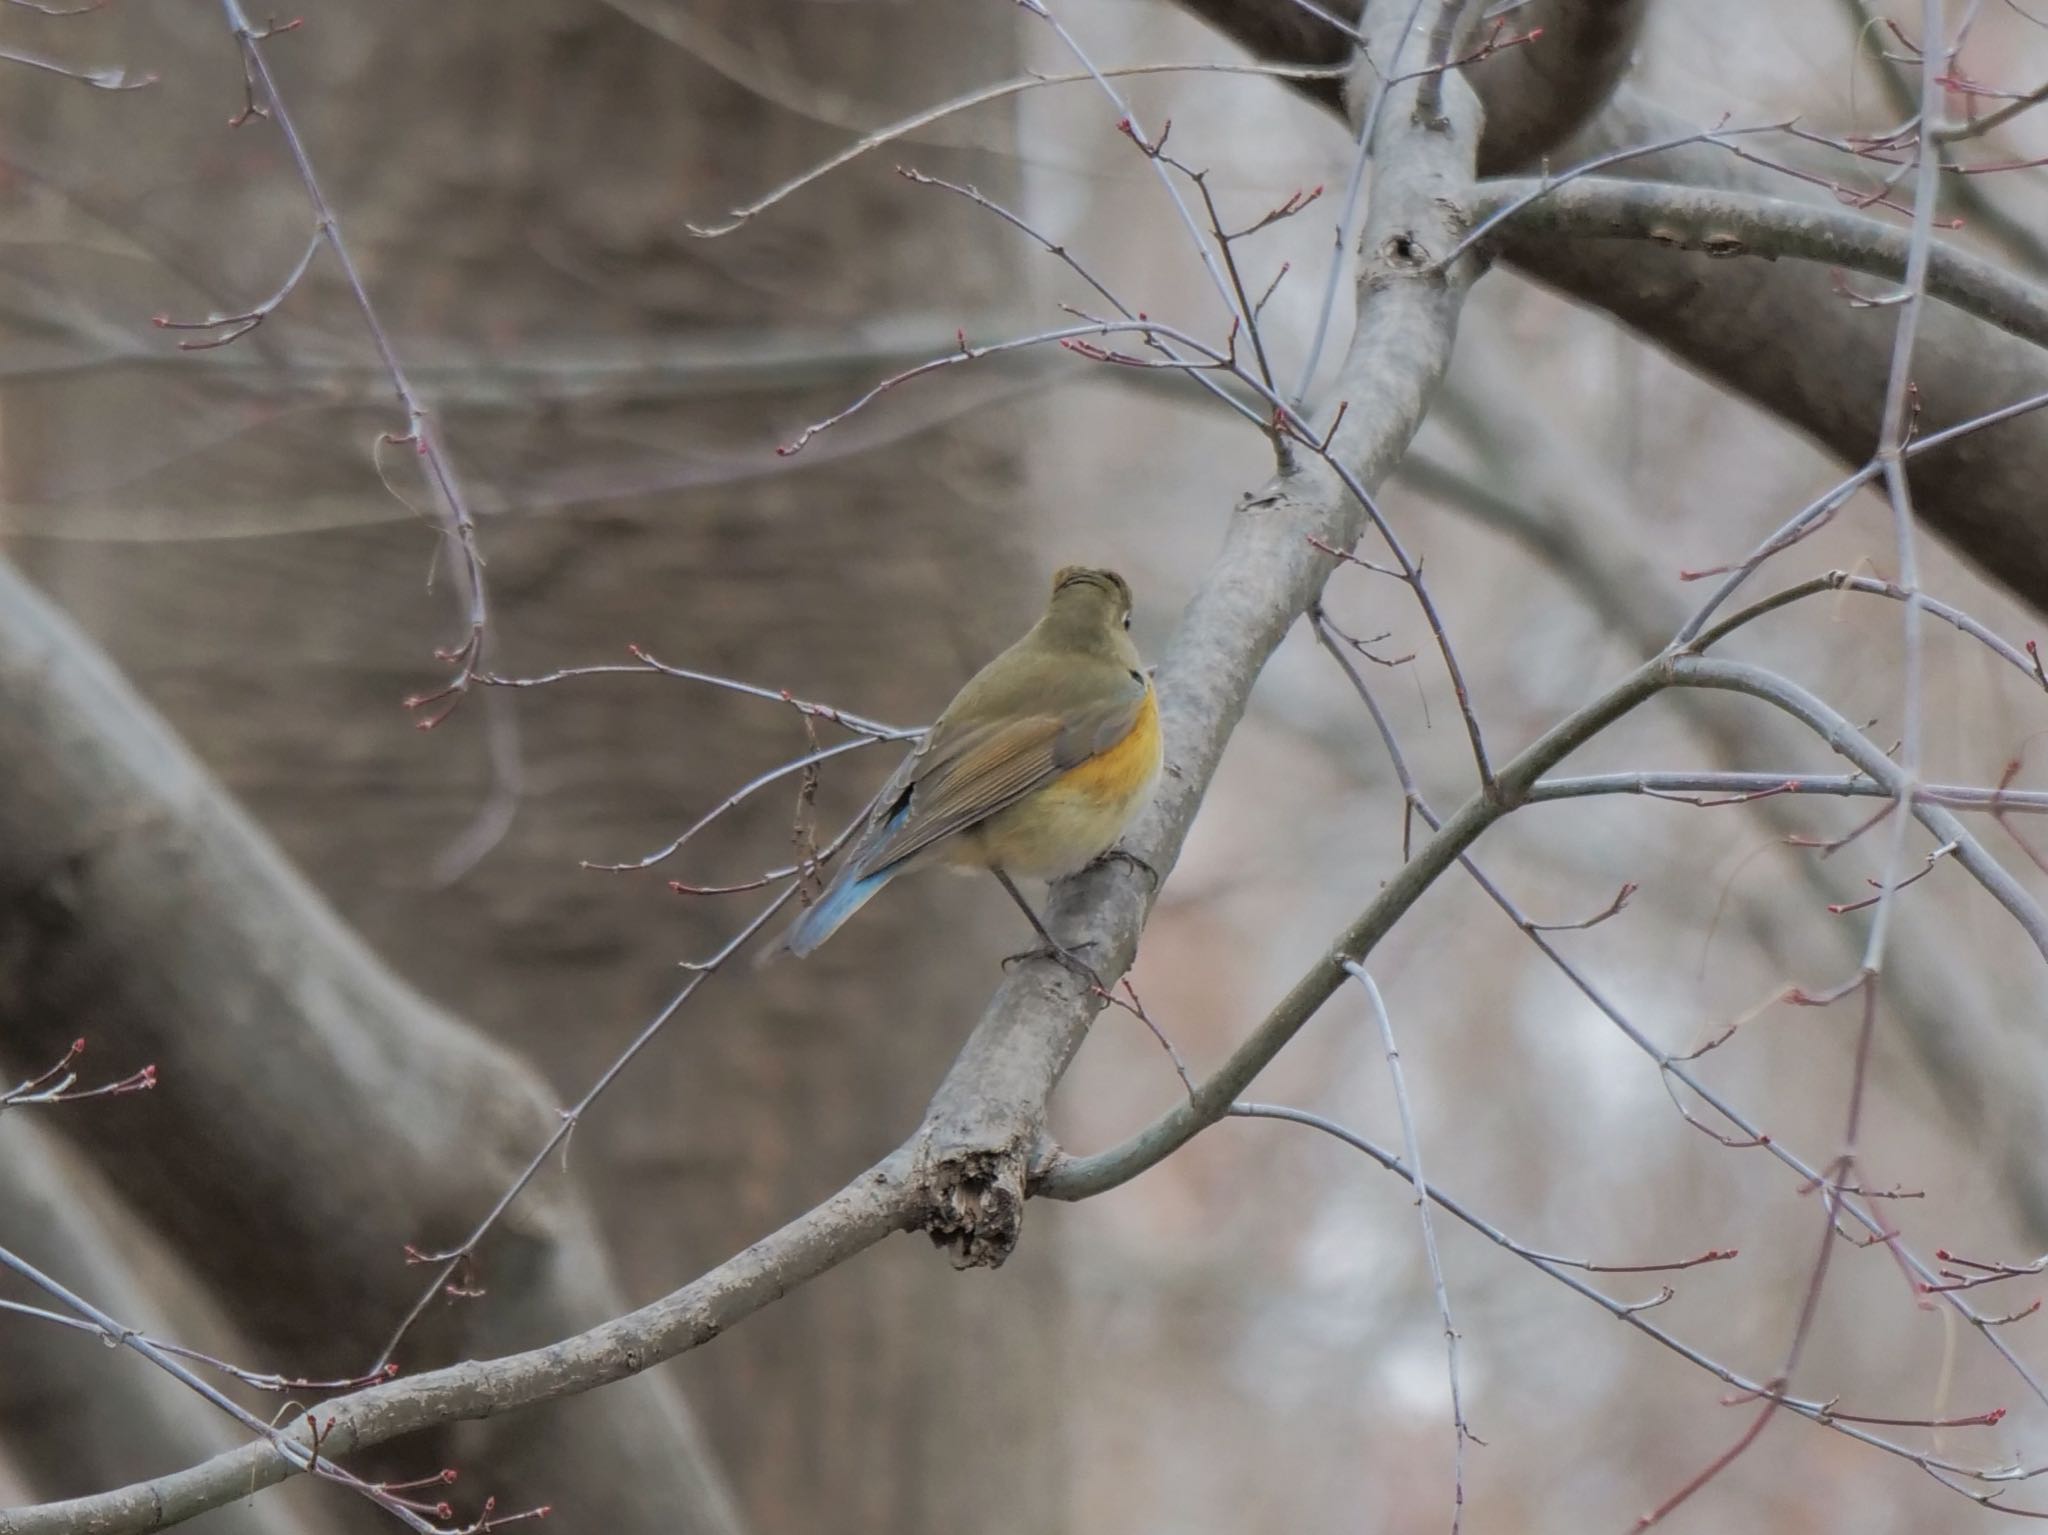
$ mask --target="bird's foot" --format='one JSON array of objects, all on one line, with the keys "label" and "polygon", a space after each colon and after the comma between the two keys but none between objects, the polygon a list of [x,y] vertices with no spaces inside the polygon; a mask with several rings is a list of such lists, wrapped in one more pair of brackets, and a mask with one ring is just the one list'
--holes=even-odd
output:
[{"label": "bird's foot", "polygon": [[1086,941],[1073,948],[1049,940],[1037,947],[1006,956],[1002,962],[1005,969],[1014,964],[1037,958],[1049,958],[1060,964],[1096,990],[1106,991],[1107,987],[1097,971],[1080,958],[1077,949],[1093,949],[1099,946],[1094,940]]},{"label": "bird's foot", "polygon": [[1120,845],[1115,845],[1094,859],[1094,864],[1104,864],[1117,861],[1125,862],[1146,876],[1154,893],[1160,888],[1161,876],[1156,868],[1144,859]]}]

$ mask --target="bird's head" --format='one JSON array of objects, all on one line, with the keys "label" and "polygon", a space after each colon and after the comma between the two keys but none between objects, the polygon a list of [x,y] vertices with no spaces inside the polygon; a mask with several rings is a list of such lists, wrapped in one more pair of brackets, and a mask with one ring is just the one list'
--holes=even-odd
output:
[{"label": "bird's head", "polygon": [[1046,617],[1046,627],[1075,648],[1106,653],[1134,669],[1138,663],[1137,653],[1127,633],[1131,622],[1132,596],[1128,583],[1115,571],[1071,565],[1056,572]]}]

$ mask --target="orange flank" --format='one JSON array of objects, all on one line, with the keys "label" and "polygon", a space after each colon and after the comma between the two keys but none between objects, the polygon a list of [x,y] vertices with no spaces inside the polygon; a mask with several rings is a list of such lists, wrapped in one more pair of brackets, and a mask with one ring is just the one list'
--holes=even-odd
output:
[{"label": "orange flank", "polygon": [[1160,768],[1161,738],[1156,692],[1148,686],[1146,696],[1129,733],[1116,746],[1087,759],[1063,774],[1047,788],[1057,791],[1073,791],[1107,806],[1126,807],[1150,790]]},{"label": "orange flank", "polygon": [[1055,879],[1077,871],[1108,850],[1149,795],[1161,765],[1162,742],[1155,696],[1149,685],[1132,728],[1119,743],[1088,758],[967,832],[951,860],[969,867],[993,867],[1030,878]]}]

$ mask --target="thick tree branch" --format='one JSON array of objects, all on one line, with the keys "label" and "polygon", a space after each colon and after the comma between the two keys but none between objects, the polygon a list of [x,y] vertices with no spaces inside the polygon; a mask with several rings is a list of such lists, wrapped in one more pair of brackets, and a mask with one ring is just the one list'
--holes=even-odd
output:
[{"label": "thick tree branch", "polygon": [[1649,6],[1642,0],[1541,0],[1506,13],[1502,23],[1514,33],[1541,33],[1534,43],[1495,54],[1470,72],[1471,83],[1480,96],[1485,115],[1477,168],[1481,176],[1494,176],[1543,158],[1601,109],[1627,71]]},{"label": "thick tree branch", "polygon": [[[1330,565],[1309,539],[1348,548],[1366,525],[1365,510],[1327,463],[1304,452],[1258,493],[1243,497],[1230,521],[1222,551],[1187,606],[1157,675],[1166,739],[1166,771],[1152,805],[1126,839],[1131,851],[1157,874],[1120,860],[1101,865],[1056,889],[1050,916],[1065,942],[1090,944],[1095,967],[1109,977],[1128,967],[1159,879],[1170,869],[1258,676],[1275,647],[1320,591]],[[1448,362],[1460,306],[1477,267],[1461,260],[1446,275],[1435,266],[1466,231],[1478,122],[1473,96],[1454,78],[1443,95],[1444,116],[1418,114],[1418,81],[1398,84],[1382,113],[1374,144],[1378,176],[1363,236],[1356,329],[1323,418],[1346,405],[1331,454],[1368,491],[1391,472],[1417,428]],[[1003,983],[933,1103],[919,1141],[921,1167],[934,1198],[930,1229],[962,1264],[1000,1264],[1014,1245],[1023,1205],[1027,1164],[1043,1133],[1046,1100],[1102,1004],[1075,976],[1051,964],[1033,964]],[[1388,57],[1406,6],[1376,10],[1372,45]],[[1422,19],[1425,36],[1433,30],[1438,6]]]},{"label": "thick tree branch", "polygon": [[[1826,271],[1804,264],[1723,263],[1705,255],[1649,251],[1626,242],[1550,238],[1503,229],[1501,254],[1526,274],[1614,315],[1692,366],[1776,414],[1851,464],[1865,463],[1874,449],[1889,369],[1893,326],[1887,309],[1856,308],[1835,290]],[[1915,459],[1911,473],[1914,506],[1923,524],[2034,606],[2048,609],[2048,546],[2038,489],[2048,457],[2048,419],[2034,412]],[[2048,353],[1960,313],[1933,307],[1923,316],[1912,369],[1921,407],[1921,437],[2048,392]],[[1831,194],[1725,153],[1694,147],[1629,162],[1630,174],[1830,204]],[[1565,151],[1572,161],[1670,136],[1688,125],[1626,90]]]},{"label": "thick tree branch", "polygon": [[[1504,178],[1480,184],[1473,207],[1481,220],[1506,212],[1501,233],[1524,252],[1539,238],[1632,240],[1717,258],[1794,258],[1894,280],[1905,274],[1910,232],[1835,204],[1805,202],[1735,190],[1612,178],[1584,177],[1550,186],[1537,179]],[[1930,253],[1927,293],[2016,336],[2048,348],[2048,290],[1963,250],[1936,243]],[[1751,281],[1761,276],[1754,263],[1741,263]]]}]

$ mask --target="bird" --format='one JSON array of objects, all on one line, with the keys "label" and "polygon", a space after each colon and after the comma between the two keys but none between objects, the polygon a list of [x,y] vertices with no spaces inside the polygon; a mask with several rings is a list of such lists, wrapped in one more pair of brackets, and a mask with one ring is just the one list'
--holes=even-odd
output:
[{"label": "bird", "polygon": [[1053,938],[1014,882],[1017,877],[1054,881],[1103,858],[1152,794],[1164,759],[1156,689],[1129,635],[1132,601],[1129,584],[1115,571],[1070,565],[1056,572],[1045,613],[1029,631],[970,678],[877,795],[844,845],[829,883],[760,959],[811,954],[886,885],[903,874],[928,867],[990,871],[1024,912],[1049,955],[1094,977],[1091,971]]}]

